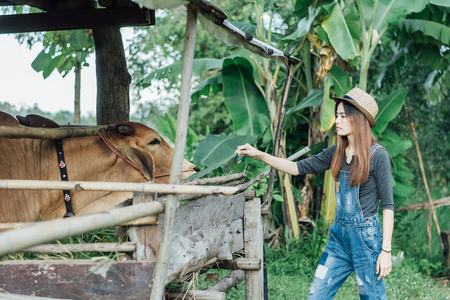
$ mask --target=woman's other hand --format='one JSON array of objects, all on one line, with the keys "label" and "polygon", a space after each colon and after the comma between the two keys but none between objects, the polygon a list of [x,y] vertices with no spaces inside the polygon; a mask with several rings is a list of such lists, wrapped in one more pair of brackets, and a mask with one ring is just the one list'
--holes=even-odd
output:
[{"label": "woman's other hand", "polygon": [[387,276],[391,272],[392,268],[392,264],[391,253],[388,253],[382,250],[378,257],[376,268],[376,274],[379,274],[378,281]]}]

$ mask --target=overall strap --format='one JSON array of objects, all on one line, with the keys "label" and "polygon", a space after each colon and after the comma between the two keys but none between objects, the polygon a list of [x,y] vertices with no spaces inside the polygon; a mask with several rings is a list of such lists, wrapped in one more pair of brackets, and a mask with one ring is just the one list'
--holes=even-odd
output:
[{"label": "overall strap", "polygon": [[377,150],[381,148],[384,149],[384,147],[377,143],[375,143],[371,148],[370,158],[372,158],[374,154]]},{"label": "overall strap", "polygon": [[[60,138],[59,140],[55,140],[55,144],[56,148],[58,163],[60,171],[61,180],[64,181],[68,181],[68,177],[66,165],[64,155],[62,140]],[[69,190],[63,190],[63,197],[66,209],[66,213],[63,218],[75,216],[72,205],[71,199],[71,195]]]}]

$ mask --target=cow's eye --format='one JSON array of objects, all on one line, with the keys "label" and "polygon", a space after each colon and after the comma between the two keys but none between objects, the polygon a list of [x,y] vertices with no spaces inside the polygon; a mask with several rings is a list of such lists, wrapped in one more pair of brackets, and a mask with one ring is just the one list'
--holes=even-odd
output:
[{"label": "cow's eye", "polygon": [[155,139],[148,144],[150,145],[157,145],[161,143],[158,139]]}]

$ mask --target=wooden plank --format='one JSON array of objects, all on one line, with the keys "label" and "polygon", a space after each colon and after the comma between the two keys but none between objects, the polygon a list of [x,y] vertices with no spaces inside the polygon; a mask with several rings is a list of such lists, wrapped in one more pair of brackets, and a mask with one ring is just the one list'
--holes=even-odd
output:
[{"label": "wooden plank", "polygon": [[166,299],[171,299],[198,300],[225,300],[225,293],[223,292],[213,291],[191,290],[186,290],[188,291],[173,292],[165,293]]},{"label": "wooden plank", "polygon": [[136,6],[131,8],[86,9],[82,10],[69,10],[53,12],[27,14],[9,15],[4,15],[0,16],[0,34],[7,33],[35,32],[40,31],[72,30],[93,28],[95,27],[112,25],[119,26],[138,26],[155,25],[155,19],[154,10],[141,9]]},{"label": "wooden plank", "polygon": [[244,192],[240,194],[231,196],[208,196],[191,202],[177,209],[174,237],[172,243],[166,278],[166,284],[177,279],[181,279],[187,274],[199,270],[209,261],[215,258],[223,260],[232,260],[232,254],[243,249],[244,245],[243,238],[243,219],[245,197]]},{"label": "wooden plank", "polygon": [[48,260],[44,261],[8,261],[0,262],[0,290],[11,294],[30,295],[45,297],[72,299],[148,299],[150,294],[150,289],[155,262],[137,262],[133,261],[117,262],[109,260],[94,262],[87,260],[73,260],[67,261]]},{"label": "wooden plank", "polygon": [[[128,234],[131,241],[136,243],[136,249],[133,255],[133,258],[139,261],[156,261],[161,241],[161,234],[159,226],[130,226],[128,229]],[[143,193],[134,193],[133,200],[133,205],[141,203],[151,202],[157,200],[157,194]]]},{"label": "wooden plank", "polygon": [[260,198],[255,198],[251,201],[246,202],[244,212],[245,213],[244,224],[245,258],[250,259],[260,259],[260,269],[256,271],[246,271],[245,278],[245,289],[246,299],[252,300],[263,299],[263,269],[261,264],[263,260],[263,235]]},{"label": "wooden plank", "polygon": [[35,296],[23,295],[7,293],[0,292],[0,299],[9,300],[51,300],[57,300],[62,298],[57,298],[39,297]]}]

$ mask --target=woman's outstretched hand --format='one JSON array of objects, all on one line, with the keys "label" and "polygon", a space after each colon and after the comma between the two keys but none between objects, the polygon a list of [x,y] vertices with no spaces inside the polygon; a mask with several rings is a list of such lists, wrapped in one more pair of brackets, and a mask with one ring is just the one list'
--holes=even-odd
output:
[{"label": "woman's outstretched hand", "polygon": [[246,155],[250,157],[258,159],[278,170],[292,175],[298,175],[299,173],[298,168],[296,163],[283,158],[276,157],[259,150],[255,148],[248,144],[238,146],[235,152],[238,156],[242,156]]},{"label": "woman's outstretched hand", "polygon": [[253,158],[258,158],[259,155],[260,157],[261,152],[253,147],[247,143],[248,144],[238,146],[235,152],[238,156],[242,156],[246,155]]}]

